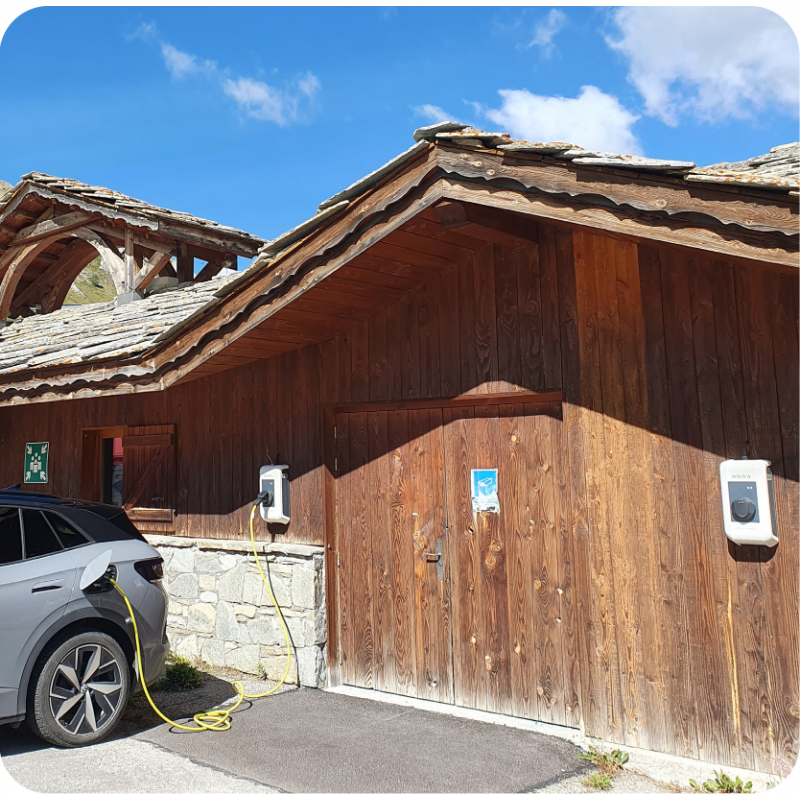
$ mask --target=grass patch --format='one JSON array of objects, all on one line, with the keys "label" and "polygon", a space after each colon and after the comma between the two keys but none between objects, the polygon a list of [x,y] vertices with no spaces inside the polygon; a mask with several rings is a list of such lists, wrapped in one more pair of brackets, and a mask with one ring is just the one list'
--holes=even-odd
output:
[{"label": "grass patch", "polygon": [[591,762],[596,769],[582,781],[583,786],[597,790],[609,790],[612,785],[612,777],[622,770],[624,764],[629,760],[629,755],[618,749],[610,751],[602,751],[589,745],[589,752],[577,754],[579,759]]},{"label": "grass patch", "polygon": [[[189,660],[170,652],[167,659],[167,664],[164,678],[158,682],[158,689],[166,691],[185,691],[199,687],[203,684],[203,679],[196,667],[191,664]],[[150,687],[155,690],[156,686]]]},{"label": "grass patch", "polygon": [[723,772],[714,770],[715,777],[707,780],[704,783],[700,784],[693,780],[689,781],[690,786],[694,792],[701,793],[752,793],[752,782],[743,783],[740,777],[732,778]]},{"label": "grass patch", "polygon": [[591,762],[599,772],[610,777],[622,770],[623,766],[629,760],[629,755],[618,749],[606,752],[599,750],[593,746],[589,746],[589,752],[579,754],[577,758]]},{"label": "grass patch", "polygon": [[611,788],[612,784],[611,778],[608,775],[598,771],[595,771],[586,777],[582,782],[583,785],[596,790],[606,790]]},{"label": "grass patch", "polygon": [[86,304],[108,302],[116,297],[116,291],[111,276],[100,267],[101,260],[99,256],[85,268],[76,279],[69,291],[65,300],[65,304]]}]

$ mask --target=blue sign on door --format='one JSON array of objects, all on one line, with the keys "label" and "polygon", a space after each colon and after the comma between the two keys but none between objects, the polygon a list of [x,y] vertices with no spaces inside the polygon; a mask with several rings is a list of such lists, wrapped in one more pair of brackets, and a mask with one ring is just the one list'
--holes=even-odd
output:
[{"label": "blue sign on door", "polygon": [[480,512],[499,513],[498,480],[497,469],[472,469],[471,474],[471,491],[473,512]]}]

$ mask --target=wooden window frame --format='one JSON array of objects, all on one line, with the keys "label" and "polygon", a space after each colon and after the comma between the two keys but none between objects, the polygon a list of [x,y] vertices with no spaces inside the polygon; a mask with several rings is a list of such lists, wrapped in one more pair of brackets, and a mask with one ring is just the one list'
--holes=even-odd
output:
[{"label": "wooden window frame", "polygon": [[123,438],[123,460],[125,446],[140,445],[153,445],[161,448],[156,456],[146,468],[133,492],[132,502],[128,501],[124,502],[122,507],[140,531],[144,533],[175,533],[177,512],[175,508],[160,509],[143,507],[135,504],[141,499],[140,495],[155,470],[173,453],[173,468],[175,464],[174,456],[176,440],[175,425],[171,424],[172,432],[159,434],[132,434],[133,429],[140,426],[121,425],[83,428],[80,494],[81,498],[98,502],[102,500],[102,440],[110,438]]}]

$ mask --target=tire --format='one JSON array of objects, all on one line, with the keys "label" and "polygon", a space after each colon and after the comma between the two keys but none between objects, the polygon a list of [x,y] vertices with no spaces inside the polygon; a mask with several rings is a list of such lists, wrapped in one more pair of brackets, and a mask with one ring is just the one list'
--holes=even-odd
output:
[{"label": "tire", "polygon": [[112,732],[124,711],[130,690],[130,672],[124,652],[115,639],[100,631],[85,631],[47,645],[39,659],[28,691],[26,722],[35,734],[51,744],[63,747],[78,747],[99,742]]}]

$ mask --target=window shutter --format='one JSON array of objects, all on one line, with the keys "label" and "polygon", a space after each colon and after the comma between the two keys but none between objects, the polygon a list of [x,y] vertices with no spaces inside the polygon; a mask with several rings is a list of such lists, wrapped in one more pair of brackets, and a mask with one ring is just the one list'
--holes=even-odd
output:
[{"label": "window shutter", "polygon": [[123,438],[123,507],[139,529],[145,532],[169,531],[175,528],[175,425],[161,425],[156,426],[130,426]]}]

